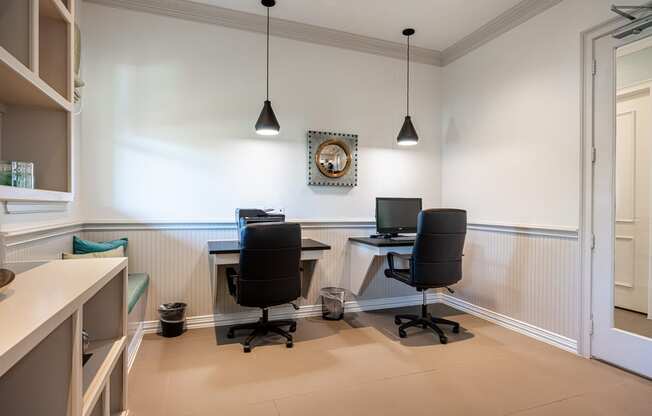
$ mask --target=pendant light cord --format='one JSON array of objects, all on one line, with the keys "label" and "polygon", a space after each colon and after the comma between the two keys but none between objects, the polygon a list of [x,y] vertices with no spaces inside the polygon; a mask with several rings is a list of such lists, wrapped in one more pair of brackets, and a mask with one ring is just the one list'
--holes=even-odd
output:
[{"label": "pendant light cord", "polygon": [[266,100],[269,101],[269,44],[270,22],[270,16],[269,7],[267,7],[267,42],[266,63]]},{"label": "pendant light cord", "polygon": [[409,98],[410,92],[410,36],[407,36],[407,106],[406,104],[407,109],[406,113],[408,117],[410,112],[409,110],[409,106],[410,102]]}]

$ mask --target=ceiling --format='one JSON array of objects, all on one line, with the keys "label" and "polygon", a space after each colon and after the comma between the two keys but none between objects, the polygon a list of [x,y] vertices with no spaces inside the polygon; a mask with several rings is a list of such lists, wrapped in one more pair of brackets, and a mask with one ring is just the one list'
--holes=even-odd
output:
[{"label": "ceiling", "polygon": [[[440,51],[444,50],[517,4],[522,0],[277,0],[277,4],[269,13],[273,17],[396,42],[403,42],[402,29],[411,26],[417,30],[412,40],[413,45]],[[193,1],[246,12],[264,15],[266,12],[259,0],[193,0]]]}]

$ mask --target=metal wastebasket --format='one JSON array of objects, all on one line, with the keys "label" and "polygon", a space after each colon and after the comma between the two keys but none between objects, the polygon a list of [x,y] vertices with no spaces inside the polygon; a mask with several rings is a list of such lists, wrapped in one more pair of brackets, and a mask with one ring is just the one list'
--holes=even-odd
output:
[{"label": "metal wastebasket", "polygon": [[165,337],[175,337],[181,335],[185,329],[185,311],[188,304],[180,302],[176,302],[174,303],[169,303],[161,304],[158,309],[160,317],[161,335]]},{"label": "metal wastebasket", "polygon": [[322,299],[322,317],[326,320],[342,320],[344,313],[344,307],[346,290],[342,288],[332,287],[325,287],[320,290],[320,294]]}]

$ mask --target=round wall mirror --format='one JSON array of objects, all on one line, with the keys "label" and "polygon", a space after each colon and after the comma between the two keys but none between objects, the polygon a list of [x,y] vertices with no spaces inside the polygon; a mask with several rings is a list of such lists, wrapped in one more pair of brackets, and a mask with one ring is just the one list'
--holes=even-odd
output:
[{"label": "round wall mirror", "polygon": [[340,140],[328,140],[320,144],[315,154],[315,163],[322,174],[330,178],[339,178],[346,174],[350,168],[351,164],[351,154],[347,144]]}]

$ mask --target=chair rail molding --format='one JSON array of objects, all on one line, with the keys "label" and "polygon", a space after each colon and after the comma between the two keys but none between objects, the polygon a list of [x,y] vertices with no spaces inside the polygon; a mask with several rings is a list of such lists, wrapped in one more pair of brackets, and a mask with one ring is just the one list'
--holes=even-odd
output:
[{"label": "chair rail molding", "polygon": [[[86,231],[133,231],[156,230],[236,230],[233,220],[219,219],[193,220],[186,219],[180,220],[95,220],[47,225],[3,232],[2,236],[3,246],[8,248],[51,238],[60,237]],[[555,237],[569,239],[578,239],[578,228],[569,226],[520,224],[470,220],[468,224],[469,230]],[[371,219],[349,218],[351,219],[291,219],[287,221],[300,223],[303,229],[345,229],[350,228],[375,229],[375,221]]]},{"label": "chair rail molding", "polygon": [[[193,21],[260,33],[266,33],[266,16],[259,15],[186,0],[85,0],[87,2]],[[467,54],[504,33],[516,27],[562,1],[560,0],[523,0],[459,41],[442,51],[419,47],[411,47],[411,59],[415,62],[442,67]],[[404,44],[303,23],[275,18],[271,18],[270,35],[322,45],[336,47],[398,59],[405,59]]]}]

